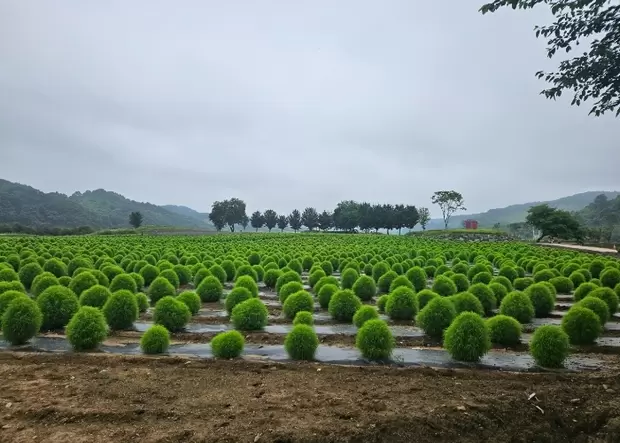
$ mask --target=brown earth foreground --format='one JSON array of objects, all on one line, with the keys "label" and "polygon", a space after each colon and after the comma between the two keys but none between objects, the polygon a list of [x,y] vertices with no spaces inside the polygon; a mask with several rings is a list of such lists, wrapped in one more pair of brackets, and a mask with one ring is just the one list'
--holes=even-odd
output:
[{"label": "brown earth foreground", "polygon": [[534,442],[620,442],[620,376],[616,374],[520,374],[463,370],[403,369],[379,367],[342,367],[308,363],[278,364],[262,361],[221,361],[172,358],[124,357],[105,355],[30,354],[0,353],[0,442],[281,442]]}]

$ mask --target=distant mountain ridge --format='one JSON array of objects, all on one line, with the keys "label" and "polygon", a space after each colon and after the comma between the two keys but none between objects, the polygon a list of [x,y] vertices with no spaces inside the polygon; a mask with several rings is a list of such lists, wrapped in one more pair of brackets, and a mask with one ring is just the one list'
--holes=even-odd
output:
[{"label": "distant mountain ridge", "polygon": [[[549,201],[532,202],[512,205],[502,208],[491,209],[483,213],[467,214],[456,214],[451,217],[449,224],[449,228],[461,228],[464,220],[469,219],[474,219],[478,221],[480,227],[492,227],[497,223],[503,226],[512,223],[521,222],[525,221],[529,208],[541,204],[547,204],[552,207],[573,212],[578,211],[584,208],[594,200],[599,194],[605,194],[611,200],[620,194],[620,192],[614,191],[589,191]],[[432,219],[427,226],[427,229],[444,229],[443,219]]]},{"label": "distant mountain ridge", "polygon": [[214,229],[206,218],[196,217],[149,203],[138,202],[128,199],[117,193],[100,189],[92,191],[76,192],[70,196],[56,192],[46,193],[29,186],[0,179],[0,224],[19,224],[31,227],[70,227],[89,226],[95,228],[124,228],[129,227],[128,217],[131,212],[138,211],[142,213],[145,225],[191,228]]}]

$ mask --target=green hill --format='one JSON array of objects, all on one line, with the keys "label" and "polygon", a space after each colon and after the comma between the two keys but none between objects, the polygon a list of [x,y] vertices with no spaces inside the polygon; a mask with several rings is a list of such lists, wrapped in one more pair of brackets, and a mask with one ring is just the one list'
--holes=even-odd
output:
[{"label": "green hill", "polygon": [[[450,219],[449,228],[461,228],[464,220],[469,219],[474,219],[478,221],[480,227],[491,227],[498,223],[503,226],[512,223],[525,221],[528,209],[533,206],[545,203],[552,207],[569,211],[578,211],[583,209],[589,204],[600,194],[605,194],[611,200],[620,194],[620,192],[610,191],[591,191],[573,195],[550,201],[543,201],[512,205],[502,208],[492,209],[482,213],[470,214],[463,214],[455,215]],[[444,228],[442,219],[432,219],[426,229],[442,229]]]},{"label": "green hill", "polygon": [[89,226],[95,228],[116,228],[129,227],[128,220],[129,212],[138,211],[142,213],[145,225],[210,229],[211,225],[197,218],[177,213],[156,205],[130,200],[119,194],[101,189],[93,191],[77,192],[69,197],[60,193],[45,193],[32,187],[0,179],[0,224],[12,224],[17,223],[30,227],[70,227]]},{"label": "green hill", "polygon": [[209,214],[207,213],[201,213],[194,210],[190,208],[185,206],[173,205],[164,205],[160,207],[171,212],[196,221],[199,223],[203,223],[211,227],[214,227],[208,218]]}]

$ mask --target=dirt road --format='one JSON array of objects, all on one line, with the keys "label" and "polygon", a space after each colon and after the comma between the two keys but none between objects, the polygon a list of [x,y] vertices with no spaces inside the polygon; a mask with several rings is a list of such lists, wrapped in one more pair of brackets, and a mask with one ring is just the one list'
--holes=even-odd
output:
[{"label": "dirt road", "polygon": [[620,442],[620,377],[612,374],[563,375],[369,367],[343,367],[312,364],[275,364],[267,362],[225,361],[91,355],[18,354],[0,352],[0,441],[5,442],[273,442],[527,442]]}]

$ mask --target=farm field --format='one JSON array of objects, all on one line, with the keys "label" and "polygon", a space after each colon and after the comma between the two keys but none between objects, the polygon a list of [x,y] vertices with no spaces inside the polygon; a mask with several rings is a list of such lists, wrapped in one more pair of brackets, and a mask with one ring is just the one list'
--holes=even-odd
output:
[{"label": "farm field", "polygon": [[3,334],[0,344],[0,398],[6,406],[0,435],[11,441],[129,441],[421,441],[611,441],[620,434],[620,382],[617,375],[620,368],[620,262],[615,258],[508,242],[463,243],[430,238],[360,235],[239,234],[204,236],[7,237],[0,239],[0,312]]}]

